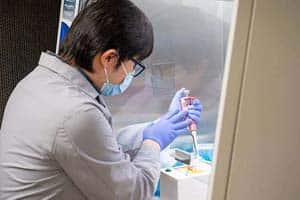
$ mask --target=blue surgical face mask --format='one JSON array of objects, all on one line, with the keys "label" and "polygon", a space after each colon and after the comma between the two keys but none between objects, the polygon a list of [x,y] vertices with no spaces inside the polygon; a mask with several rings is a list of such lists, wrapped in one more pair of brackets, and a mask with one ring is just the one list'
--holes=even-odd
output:
[{"label": "blue surgical face mask", "polygon": [[108,75],[105,67],[104,70],[106,78],[106,83],[104,83],[100,90],[101,94],[105,96],[113,96],[118,95],[124,92],[130,85],[133,79],[133,77],[132,73],[127,73],[126,68],[125,68],[123,63],[121,63],[121,65],[126,75],[125,79],[119,84],[115,84],[109,83]]}]

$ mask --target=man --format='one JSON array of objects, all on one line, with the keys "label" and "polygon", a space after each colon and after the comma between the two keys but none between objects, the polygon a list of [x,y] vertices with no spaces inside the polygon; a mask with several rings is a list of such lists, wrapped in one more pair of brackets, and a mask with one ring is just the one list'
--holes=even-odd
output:
[{"label": "man", "polygon": [[201,107],[200,103],[197,99],[188,111],[180,111],[179,100],[183,91],[177,92],[169,108],[169,112],[156,121],[141,129],[143,141],[139,150],[133,158],[128,154],[123,152],[119,146],[112,128],[111,115],[102,97],[117,95],[125,91],[129,86],[134,77],[138,76],[146,68],[139,62],[151,54],[153,47],[153,34],[152,25],[142,11],[128,0],[98,0],[91,4],[81,11],[74,21],[68,34],[63,42],[58,56],[52,53],[42,53],[38,66],[16,86],[7,104],[5,111],[1,129],[0,174],[0,199],[64,199],[68,200],[85,199],[137,199],[144,200],[152,197],[159,175],[160,168],[159,159],[160,151],[173,141],[177,136],[186,132],[188,125],[194,121],[199,122]]}]

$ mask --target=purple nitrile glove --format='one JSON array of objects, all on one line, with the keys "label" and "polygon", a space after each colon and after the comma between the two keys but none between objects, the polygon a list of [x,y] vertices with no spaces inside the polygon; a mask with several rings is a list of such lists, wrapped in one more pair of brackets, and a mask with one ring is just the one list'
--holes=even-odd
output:
[{"label": "purple nitrile glove", "polygon": [[176,92],[171,102],[169,107],[169,111],[181,110],[181,108],[180,99],[185,96],[184,90],[186,89],[184,88],[182,88]]},{"label": "purple nitrile glove", "polygon": [[188,111],[182,111],[176,110],[168,113],[162,117],[159,121],[155,123],[150,125],[144,129],[143,136],[143,140],[149,139],[154,141],[158,143],[160,146],[162,151],[162,149],[163,149],[171,143],[177,136],[185,133],[188,131],[187,127],[192,123],[192,119],[186,119],[187,115],[188,115]]},{"label": "purple nitrile glove", "polygon": [[202,104],[201,104],[199,99],[194,99],[192,105],[189,105],[188,108],[188,117],[194,121],[198,126],[200,122],[200,115],[202,111],[203,107]]}]

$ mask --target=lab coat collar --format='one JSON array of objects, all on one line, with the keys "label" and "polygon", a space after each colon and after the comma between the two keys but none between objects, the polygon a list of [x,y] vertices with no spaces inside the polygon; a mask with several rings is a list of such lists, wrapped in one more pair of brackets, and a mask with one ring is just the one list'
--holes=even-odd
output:
[{"label": "lab coat collar", "polygon": [[84,91],[84,92],[90,96],[95,99],[99,98],[99,94],[98,92],[90,82],[83,76],[79,70],[72,66],[64,62],[55,54],[51,52],[47,51],[48,52],[42,52],[40,57],[39,64],[39,65],[48,69],[62,76],[70,81]]}]

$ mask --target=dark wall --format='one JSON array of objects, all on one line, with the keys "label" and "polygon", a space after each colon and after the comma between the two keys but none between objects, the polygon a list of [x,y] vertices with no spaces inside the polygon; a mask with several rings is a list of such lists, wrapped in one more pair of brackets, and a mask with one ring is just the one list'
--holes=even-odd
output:
[{"label": "dark wall", "polygon": [[60,0],[22,0],[18,1],[6,0],[0,0],[0,123],[2,120],[3,112],[9,96],[13,89],[20,80],[36,67],[41,52],[47,49],[55,51],[57,30],[58,28],[58,22],[60,7]]}]

